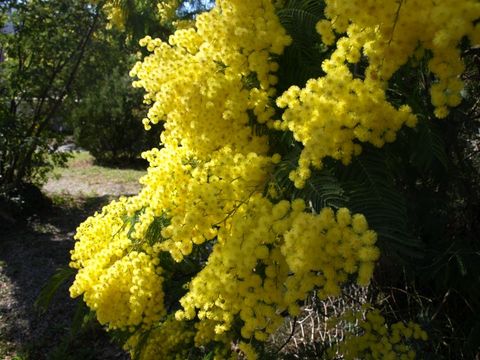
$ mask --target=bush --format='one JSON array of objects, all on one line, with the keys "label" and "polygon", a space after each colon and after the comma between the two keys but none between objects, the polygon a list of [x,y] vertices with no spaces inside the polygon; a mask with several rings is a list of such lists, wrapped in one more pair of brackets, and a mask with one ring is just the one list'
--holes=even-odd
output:
[{"label": "bush", "polygon": [[139,195],[114,201],[78,227],[71,265],[78,272],[69,294],[82,297],[101,323],[122,339],[134,358],[277,358],[281,349],[265,345],[285,321],[295,321],[307,308],[306,299],[324,300],[349,295],[345,288],[371,285],[364,299],[331,321],[346,335],[301,345],[317,357],[355,359],[473,357],[477,351],[479,284],[477,220],[479,206],[478,167],[466,155],[473,152],[472,140],[478,138],[478,111],[476,107],[478,71],[471,64],[479,37],[480,5],[473,0],[433,2],[373,1],[366,12],[365,3],[346,1],[274,1],[218,0],[214,9],[195,18],[195,27],[177,31],[165,42],[147,36],[139,42],[151,53],[134,66],[135,85],[146,90],[144,101],[151,105],[144,123],[147,128],[163,121],[162,147],[143,154],[151,165]]},{"label": "bush", "polygon": [[94,83],[79,101],[73,110],[70,118],[73,125],[75,142],[90,152],[99,163],[110,165],[121,165],[134,164],[140,160],[140,153],[158,144],[161,130],[157,129],[149,132],[145,132],[141,121],[147,111],[141,104],[143,95],[136,89],[132,88],[130,79],[125,69],[114,68],[105,77],[98,80]]}]

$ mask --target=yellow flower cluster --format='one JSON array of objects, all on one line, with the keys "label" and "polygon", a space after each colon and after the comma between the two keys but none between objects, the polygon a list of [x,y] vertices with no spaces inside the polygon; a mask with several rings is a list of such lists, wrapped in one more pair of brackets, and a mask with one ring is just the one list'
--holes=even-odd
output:
[{"label": "yellow flower cluster", "polygon": [[162,24],[167,24],[175,20],[176,16],[176,12],[182,1],[178,0],[164,0],[159,2],[157,6],[158,8],[159,17],[161,25]]},{"label": "yellow flower cluster", "polygon": [[[198,16],[194,28],[176,31],[167,44],[158,39],[144,38],[140,43],[153,53],[136,65],[130,74],[139,78],[134,84],[146,89],[145,101],[152,104],[144,123],[147,128],[160,121],[165,121],[162,141],[165,146],[182,146],[194,152],[195,156],[204,157],[228,144],[234,152],[264,154],[267,149],[266,138],[252,135],[249,114],[252,110],[260,121],[266,122],[275,112],[267,103],[268,97],[274,94],[272,86],[277,80],[274,74],[279,65],[270,60],[271,54],[279,54],[290,41],[275,15],[271,1],[219,1],[214,9]],[[253,77],[258,81],[259,87],[252,87],[248,82]]]},{"label": "yellow flower cluster", "polygon": [[200,324],[196,339],[198,345],[214,340],[220,341],[224,333],[230,331],[236,315],[239,314],[244,323],[242,330],[242,336],[247,339],[254,335],[259,340],[263,340],[282,323],[283,319],[277,312],[282,305],[282,285],[288,275],[288,267],[278,246],[281,234],[291,221],[289,202],[285,201],[275,205],[260,195],[255,195],[245,204],[237,209],[226,225],[219,230],[217,242],[206,266],[190,283],[189,292],[180,300],[184,310],[177,312],[176,316],[178,320],[199,318]]},{"label": "yellow flower cluster", "polygon": [[90,3],[97,5],[101,5],[102,9],[105,13],[107,17],[108,22],[106,28],[110,29],[113,27],[123,30],[125,25],[125,11],[118,2],[111,0],[102,1],[100,0],[90,0]]},{"label": "yellow flower cluster", "polygon": [[[138,332],[131,336],[125,345],[125,350],[130,350],[132,354],[135,354],[135,349],[139,349],[138,359],[168,359],[183,360],[189,358],[189,353],[191,353],[193,344],[193,338],[195,333],[190,324],[176,320],[171,316],[159,325],[155,327],[146,335],[142,332]],[[142,342],[144,335],[147,338]],[[132,356],[133,360],[137,358]],[[186,346],[188,344],[191,346]]]},{"label": "yellow flower cluster", "polygon": [[[218,232],[250,197],[262,192],[273,163],[279,161],[279,156],[267,156],[268,147],[267,138],[254,135],[250,123],[250,112],[261,122],[265,122],[274,114],[267,99],[275,93],[272,86],[276,81],[274,73],[279,66],[271,60],[271,55],[281,53],[290,40],[274,13],[274,8],[270,1],[219,1],[215,9],[197,17],[195,28],[177,31],[166,44],[157,39],[144,38],[141,43],[153,53],[131,71],[139,77],[137,84],[147,89],[146,101],[153,104],[144,126],[161,120],[165,121],[165,130],[162,135],[163,149],[153,149],[143,155],[151,163],[148,173],[141,181],[144,186],[139,195],[113,202],[78,228],[71,266],[79,270],[70,291],[73,297],[82,295],[88,306],[95,311],[101,323],[115,328],[144,331],[160,321],[164,315],[161,268],[159,264],[159,252],[169,252],[178,262],[191,253],[193,246],[215,238]],[[155,239],[145,240],[154,221],[163,215],[170,221]]]},{"label": "yellow flower cluster", "polygon": [[323,38],[330,40],[332,29],[339,34],[347,33],[346,37],[340,39],[337,43],[338,50],[333,56],[345,55],[348,62],[355,63],[359,60],[361,49],[368,60],[369,65],[366,74],[366,79],[386,81],[420,49],[430,51],[432,56],[428,66],[439,81],[432,86],[432,101],[438,117],[445,117],[448,113],[447,107],[456,106],[461,102],[460,90],[464,87],[459,77],[465,69],[458,46],[465,36],[474,44],[478,41],[480,27],[474,25],[480,17],[480,3],[475,0],[444,0],[440,1],[424,0],[390,0],[386,1],[370,0],[364,2],[343,0],[339,1],[326,0],[325,14],[331,21],[331,29],[323,23],[318,26]]},{"label": "yellow flower cluster", "polygon": [[114,27],[114,28],[123,29],[125,25],[125,14],[121,7],[120,7],[113,3],[109,2],[107,2],[103,7],[103,9],[107,15],[108,22],[107,27],[107,29]]},{"label": "yellow flower cluster", "polygon": [[128,238],[128,230],[124,225],[126,199],[122,199],[104,208],[102,213],[88,219],[77,229],[75,249],[72,251],[70,267],[78,269],[74,284],[70,288],[71,297],[76,297],[82,294],[87,305],[96,312],[97,318],[101,324],[106,324],[113,329],[125,329],[139,326],[146,328],[159,321],[164,314],[161,268],[157,267],[158,261],[154,255],[154,250],[149,248],[144,251],[135,251],[133,242]]},{"label": "yellow flower cluster", "polygon": [[[459,77],[465,68],[457,46],[464,37],[468,37],[472,43],[478,42],[480,29],[474,22],[480,18],[480,2],[473,0],[419,1],[390,0],[346,1],[326,0],[325,16],[331,20],[321,20],[316,27],[326,45],[335,44],[336,48],[329,59],[324,61],[322,68],[327,75],[319,79],[309,81],[304,89],[293,87],[277,99],[277,106],[286,109],[282,121],[270,122],[274,128],[293,131],[296,140],[302,142],[305,148],[300,157],[299,169],[291,173],[291,178],[300,189],[310,174],[310,167],[321,168],[323,158],[328,156],[348,164],[353,156],[362,151],[359,142],[369,142],[378,147],[395,140],[396,133],[403,125],[414,126],[417,119],[406,104],[396,109],[388,102],[385,93],[389,81],[395,72],[411,58],[420,58],[424,52],[431,53],[429,68],[438,80],[431,86],[431,100],[437,117],[442,118],[448,114],[448,107],[457,106],[461,101],[461,90],[464,84]],[[358,71],[362,56],[369,64],[363,72]],[[346,34],[337,40],[336,34]]]},{"label": "yellow flower cluster", "polygon": [[140,181],[145,185],[138,196],[130,199],[130,213],[144,209],[132,235],[135,239],[142,239],[153,219],[166,213],[171,223],[162,230],[162,235],[165,240],[159,247],[162,251],[169,251],[175,260],[181,261],[183,257],[190,254],[194,244],[198,245],[217,236],[217,228],[244,202],[253,194],[262,191],[272,162],[270,157],[260,156],[253,152],[246,155],[234,153],[229,146],[212,153],[207,162],[195,157],[189,157],[185,148],[176,148],[166,147],[161,150],[154,149],[144,154],[150,163],[147,175]]},{"label": "yellow flower cluster", "polygon": [[290,88],[277,99],[277,105],[282,108],[288,107],[283,116],[283,121],[272,122],[275,128],[292,131],[296,140],[304,145],[299,161],[299,168],[290,173],[290,178],[298,188],[302,188],[311,174],[310,167],[321,168],[323,159],[329,157],[340,160],[347,166],[353,157],[361,152],[361,147],[356,140],[363,142],[369,142],[378,147],[383,146],[385,142],[393,142],[396,137],[396,132],[405,124],[413,127],[416,123],[416,118],[412,113],[410,108],[406,105],[396,110],[387,100],[384,90],[375,82],[355,78],[343,61],[335,64],[331,60],[325,62],[322,66],[327,73],[325,77],[309,80],[303,90],[296,86]]},{"label": "yellow flower cluster", "polygon": [[[289,106],[284,116],[285,124],[272,121],[275,112],[271,104],[275,91],[277,63],[273,60],[291,41],[280,24],[270,0],[218,0],[213,10],[198,16],[193,27],[176,31],[166,43],[146,36],[140,43],[152,53],[132,69],[135,85],[146,89],[145,102],[152,105],[144,124],[147,129],[161,120],[164,124],[160,149],[153,149],[143,154],[150,164],[147,174],[141,180],[143,188],[138,195],[113,202],[78,228],[71,266],[79,270],[70,291],[73,297],[82,295],[88,306],[95,311],[100,322],[114,329],[128,329],[132,334],[127,346],[133,352],[143,334],[151,331],[141,358],[146,359],[183,357],[182,344],[206,345],[212,342],[228,344],[243,338],[238,348],[251,359],[256,355],[248,340],[264,341],[282,324],[284,311],[294,315],[299,311],[298,303],[310,291],[317,289],[322,297],[338,294],[341,284],[355,277],[360,284],[369,283],[379,252],[375,246],[376,234],[368,228],[366,219],[345,209],[334,211],[328,208],[315,215],[302,200],[272,202],[263,195],[274,167],[280,160],[280,154],[271,156],[267,137],[256,135],[250,123],[273,124],[283,129],[292,128],[298,141],[319,136],[322,148],[339,151],[338,160],[350,156],[359,149],[348,143],[360,137],[361,127],[353,125],[334,141],[335,146],[329,148],[330,139],[315,131],[310,135],[296,123],[309,112],[293,104],[315,102],[319,93],[332,88],[332,94],[321,94],[320,106],[327,114],[337,95],[358,94],[355,107],[346,101],[334,110],[347,122],[355,122],[360,113],[370,118],[357,121],[364,127],[366,141],[376,142],[387,141],[402,124],[415,122],[408,108],[394,109],[372,84],[353,80],[347,68],[331,67],[329,79],[310,82],[309,93],[292,89],[278,100],[280,106]],[[187,293],[179,300],[182,307],[173,317],[167,317],[163,302],[163,272],[159,259],[167,253],[177,262],[188,261],[195,245],[213,249],[202,270],[190,280]],[[333,124],[322,124],[320,117],[310,117],[313,126],[336,128]],[[299,171],[306,171],[317,155],[313,153],[300,159],[308,165]],[[374,127],[386,116],[390,117],[388,127]],[[158,232],[150,231],[159,219],[166,219]],[[242,324],[238,335],[234,325]],[[301,172],[301,180],[309,177]]]},{"label": "yellow flower cluster", "polygon": [[343,319],[358,324],[354,327],[361,330],[359,334],[352,333],[348,333],[342,342],[335,345],[330,351],[330,356],[341,355],[344,360],[367,359],[375,360],[377,359],[394,360],[399,359],[403,360],[416,359],[416,353],[410,345],[412,340],[423,341],[427,340],[427,333],[417,324],[411,321],[406,325],[402,322],[398,322],[389,326],[385,323],[385,319],[380,313],[378,309],[368,310],[363,319],[358,319],[360,313],[346,315]]},{"label": "yellow flower cluster", "polygon": [[244,342],[240,342],[238,346],[239,349],[242,353],[245,359],[252,360],[257,360],[258,358],[258,356],[254,348],[251,344]]},{"label": "yellow flower cluster", "polygon": [[218,240],[205,268],[191,281],[188,293],[180,300],[184,310],[176,312],[176,318],[183,321],[198,318],[196,341],[197,346],[214,341],[221,341],[231,329],[238,315],[242,321],[241,336],[245,339],[254,338],[259,341],[265,341],[283,322],[282,312],[287,311],[293,316],[298,315],[297,301],[303,300],[308,292],[318,288],[321,297],[338,295],[341,284],[346,282],[349,274],[358,273],[358,283],[367,284],[372,276],[374,261],[378,260],[379,252],[375,246],[376,234],[368,228],[365,218],[361,215],[351,216],[347,209],[340,209],[336,214],[328,207],[317,215],[305,213],[305,204],[303,200],[296,200],[291,203],[285,200],[275,204],[257,194],[240,208],[218,232]]},{"label": "yellow flower cluster", "polygon": [[[107,24],[107,29],[114,28],[122,30],[125,28],[126,14],[127,9],[123,8],[122,4],[117,1],[113,0],[102,1],[96,0],[90,0],[91,3],[97,5],[103,3],[102,9],[107,16],[108,23]],[[158,12],[156,16],[162,25],[166,25],[173,24],[176,29],[178,24],[180,27],[191,26],[191,21],[187,20],[177,20],[176,11],[181,4],[181,0],[163,0],[158,2],[157,6]]]},{"label": "yellow flower cluster", "polygon": [[287,297],[294,299],[303,299],[312,288],[319,287],[318,295],[320,299],[340,295],[340,285],[346,282],[349,275],[358,272],[357,282],[361,285],[367,285],[373,275],[374,265],[380,254],[375,244],[377,237],[375,232],[369,230],[365,217],[360,214],[351,215],[348,209],[344,208],[339,209],[335,215],[331,208],[324,208],[318,215],[306,213],[299,214],[294,220],[291,228],[285,235],[285,243],[282,247],[282,251],[290,270],[296,275],[287,281]]}]

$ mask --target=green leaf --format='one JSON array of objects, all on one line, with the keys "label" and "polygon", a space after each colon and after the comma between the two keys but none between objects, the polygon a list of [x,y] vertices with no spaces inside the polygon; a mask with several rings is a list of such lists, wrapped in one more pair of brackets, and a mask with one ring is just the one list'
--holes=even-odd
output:
[{"label": "green leaf", "polygon": [[462,276],[466,276],[468,272],[464,262],[459,253],[455,254],[455,259],[457,262],[460,273]]},{"label": "green leaf", "polygon": [[74,339],[77,334],[84,328],[86,324],[90,323],[95,317],[95,313],[90,310],[82,300],[78,300],[77,304],[73,318],[71,323],[70,332],[70,339]]},{"label": "green leaf", "polygon": [[34,304],[35,308],[41,312],[45,312],[46,311],[54,296],[57,292],[60,287],[70,281],[74,276],[76,271],[74,269],[67,267],[63,268],[57,269],[56,273],[52,276],[44,286],[41,291]]},{"label": "green leaf", "polygon": [[300,149],[289,154],[283,161],[278,164],[273,176],[277,187],[283,194],[289,194],[290,200],[298,198],[304,199],[306,203],[312,207],[318,213],[323,207],[331,207],[337,209],[346,205],[347,199],[345,192],[338,179],[334,175],[332,170],[326,167],[320,171],[316,170],[312,171],[312,176],[306,182],[304,188],[300,189],[295,188],[293,182],[288,178],[291,171],[296,169],[298,165],[298,158]]},{"label": "green leaf", "polygon": [[322,171],[316,171],[312,172],[312,177],[305,183],[305,187],[301,190],[295,189],[297,190],[293,193],[295,197],[302,198],[318,212],[325,207],[331,207],[337,209],[345,206],[348,199],[345,192],[337,178],[333,174],[332,172],[327,169],[323,169]]},{"label": "green leaf", "polygon": [[298,0],[294,1],[289,1],[286,6],[277,12],[279,18],[281,23],[293,40],[292,45],[286,48],[284,54],[279,58],[280,68],[278,73],[279,81],[278,88],[280,92],[285,90],[292,85],[303,86],[310,78],[317,78],[323,74],[321,67],[322,61],[329,56],[329,49],[322,44],[320,37],[315,28],[317,22],[323,18],[324,3],[320,1],[306,0]]},{"label": "green leaf", "polygon": [[364,146],[364,151],[362,155],[355,158],[349,166],[343,166],[339,167],[338,175],[349,199],[347,206],[352,212],[364,214],[371,228],[377,232],[379,239],[379,246],[388,254],[395,255],[404,260],[411,257],[419,258],[423,255],[421,242],[412,235],[409,228],[406,201],[404,196],[396,187],[390,170],[387,166],[384,152],[369,146]]},{"label": "green leaf", "polygon": [[448,157],[445,148],[446,148],[443,136],[438,127],[429,120],[420,120],[416,128],[417,130],[412,143],[414,147],[412,150],[412,157],[411,159],[412,163],[422,170],[426,170],[430,169],[434,166],[440,164],[444,169],[448,169]]},{"label": "green leaf", "polygon": [[140,359],[143,351],[144,350],[146,345],[147,345],[149,336],[150,336],[151,330],[148,330],[148,331],[141,333],[140,337],[139,335],[139,340],[134,350],[134,355],[131,357],[134,359]]},{"label": "green leaf", "polygon": [[151,223],[148,228],[145,235],[145,241],[150,245],[152,245],[163,240],[163,238],[161,234],[162,229],[166,227],[170,224],[170,220],[167,218],[165,214],[160,215],[162,216],[156,216]]},{"label": "green leaf", "polygon": [[211,351],[203,357],[203,360],[212,360],[214,359],[214,355],[215,355],[214,351]]}]

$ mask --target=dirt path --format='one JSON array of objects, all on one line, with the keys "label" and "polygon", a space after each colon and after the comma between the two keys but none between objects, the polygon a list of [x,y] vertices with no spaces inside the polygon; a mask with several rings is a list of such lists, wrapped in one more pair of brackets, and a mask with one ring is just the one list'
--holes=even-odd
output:
[{"label": "dirt path", "polygon": [[[68,284],[60,288],[47,311],[42,314],[33,306],[41,289],[58,268],[67,267],[69,260],[69,253],[74,244],[73,236],[77,225],[115,197],[137,191],[139,186],[134,180],[125,181],[125,177],[116,182],[107,174],[97,174],[94,179],[88,173],[88,166],[85,172],[72,177],[72,171],[68,171],[56,180],[50,180],[44,190],[57,204],[46,208],[40,213],[22,221],[14,228],[0,231],[0,359],[11,360],[76,359],[80,360],[97,359],[125,359],[129,357],[117,346],[112,344],[100,326],[91,324],[72,340],[69,336],[72,321],[78,301],[68,298]],[[86,177],[93,181],[88,184]]]}]

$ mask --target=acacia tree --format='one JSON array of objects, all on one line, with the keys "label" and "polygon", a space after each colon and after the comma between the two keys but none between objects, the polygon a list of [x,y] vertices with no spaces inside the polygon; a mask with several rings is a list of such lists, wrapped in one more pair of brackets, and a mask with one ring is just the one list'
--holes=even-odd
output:
[{"label": "acacia tree", "polygon": [[[338,319],[347,336],[317,345],[314,357],[341,358],[408,358],[447,355],[441,345],[453,332],[457,337],[447,345],[467,358],[476,352],[474,339],[479,323],[475,316],[478,306],[478,241],[472,236],[478,228],[474,217],[478,206],[478,168],[465,157],[474,133],[466,122],[478,120],[477,98],[478,70],[473,66],[475,47],[480,41],[480,4],[476,1],[371,1],[367,4],[348,1],[218,1],[214,10],[196,17],[193,27],[176,31],[167,42],[147,36],[139,42],[151,53],[134,66],[135,85],[146,90],[144,101],[151,106],[144,124],[147,129],[164,121],[161,149],[154,148],[143,155],[151,163],[139,195],[116,200],[79,226],[71,266],[78,271],[70,291],[72,297],[81,296],[100,322],[121,336],[134,358],[201,358],[205,356],[259,358],[280,357],[281,347],[272,352],[264,345],[286,319],[299,316],[306,297],[312,294],[320,300],[341,296],[343,287],[353,283],[366,287],[373,279],[382,285],[373,290],[372,301],[403,284],[403,297],[391,293],[396,310],[386,316],[367,305]],[[448,298],[455,290],[469,307],[458,316],[459,299]],[[453,175],[476,171],[474,180]],[[427,328],[433,340],[425,345]],[[421,295],[408,290],[422,286]],[[452,145],[463,143],[463,151]],[[428,307],[421,301],[429,296]],[[457,325],[469,317],[468,324]],[[375,267],[382,270],[374,276]]]}]

